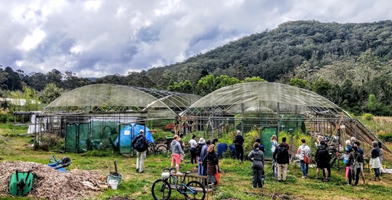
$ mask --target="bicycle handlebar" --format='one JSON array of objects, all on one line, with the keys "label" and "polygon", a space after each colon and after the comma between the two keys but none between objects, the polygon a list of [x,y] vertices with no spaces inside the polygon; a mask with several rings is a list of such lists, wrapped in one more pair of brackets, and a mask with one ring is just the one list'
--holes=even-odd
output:
[{"label": "bicycle handlebar", "polygon": [[176,168],[166,168],[162,170],[165,171],[169,171],[169,172],[175,169]]}]

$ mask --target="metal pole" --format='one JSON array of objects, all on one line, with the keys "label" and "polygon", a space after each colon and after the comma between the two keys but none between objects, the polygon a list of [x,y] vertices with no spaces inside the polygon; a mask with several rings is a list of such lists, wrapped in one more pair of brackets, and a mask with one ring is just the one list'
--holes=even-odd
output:
[{"label": "metal pole", "polygon": [[278,101],[277,103],[277,141],[279,141],[279,135],[278,137],[280,130],[280,105]]},{"label": "metal pole", "polygon": [[244,133],[244,124],[243,126],[244,120],[243,122],[244,114],[244,105],[242,102],[241,107],[241,132],[243,137]]}]

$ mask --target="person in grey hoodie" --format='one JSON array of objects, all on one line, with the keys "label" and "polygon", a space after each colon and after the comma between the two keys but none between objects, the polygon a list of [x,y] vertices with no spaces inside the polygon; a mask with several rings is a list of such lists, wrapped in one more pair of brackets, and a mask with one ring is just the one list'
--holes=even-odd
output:
[{"label": "person in grey hoodie", "polygon": [[253,188],[256,188],[257,186],[260,188],[264,187],[263,186],[264,178],[264,153],[260,150],[259,149],[259,143],[257,142],[255,142],[253,146],[254,148],[254,150],[249,153],[248,158],[250,159],[252,163],[253,175]]},{"label": "person in grey hoodie", "polygon": [[179,169],[181,162],[181,155],[184,155],[184,153],[180,144],[178,141],[179,138],[178,135],[174,135],[174,138],[172,142],[171,143],[172,159],[171,166],[172,169],[175,163],[176,165],[177,174],[179,175],[183,174],[179,171]]},{"label": "person in grey hoodie", "polygon": [[206,176],[207,174],[207,162],[204,162],[204,161],[206,158],[208,153],[207,151],[208,147],[211,143],[211,140],[207,140],[206,145],[203,146],[201,152],[200,156],[202,168],[203,170],[202,169],[202,174],[200,175]]}]

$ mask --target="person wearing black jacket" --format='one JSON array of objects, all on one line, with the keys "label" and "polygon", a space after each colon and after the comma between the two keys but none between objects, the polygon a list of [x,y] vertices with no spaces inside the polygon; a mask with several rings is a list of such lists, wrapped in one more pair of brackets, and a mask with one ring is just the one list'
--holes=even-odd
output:
[{"label": "person wearing black jacket", "polygon": [[361,172],[361,167],[360,163],[363,163],[363,158],[359,151],[357,146],[354,146],[352,147],[353,151],[349,154],[349,158],[347,166],[351,167],[350,168],[349,173],[349,183],[351,186],[353,181],[354,182],[353,186],[355,186],[357,185],[359,180],[359,176]]},{"label": "person wearing black jacket", "polygon": [[287,168],[289,163],[289,154],[287,149],[285,143],[282,142],[274,152],[273,157],[276,160],[278,169],[277,172],[277,178],[279,182],[284,181],[286,181]]},{"label": "person wearing black jacket", "polygon": [[324,140],[323,139],[320,143],[320,147],[317,149],[315,157],[317,163],[316,178],[317,179],[318,179],[319,171],[320,169],[324,170],[325,174],[323,181],[324,182],[328,182],[328,166],[331,158]]},{"label": "person wearing black jacket", "polygon": [[241,136],[241,131],[237,130],[237,135],[235,137],[233,142],[235,146],[237,155],[237,160],[240,160],[240,158],[242,163],[243,161],[243,155],[244,157],[243,147],[244,139],[242,135]]},{"label": "person wearing black jacket", "polygon": [[[139,134],[132,142],[131,145],[134,150],[135,148],[137,152],[136,157],[137,155],[136,166],[136,172],[143,173],[144,173],[143,167],[144,165],[144,161],[146,157],[146,154],[148,145],[146,137],[144,135],[144,131],[140,129]],[[140,149],[136,148],[135,146],[136,142],[140,139],[143,144],[144,142],[144,147]]]}]

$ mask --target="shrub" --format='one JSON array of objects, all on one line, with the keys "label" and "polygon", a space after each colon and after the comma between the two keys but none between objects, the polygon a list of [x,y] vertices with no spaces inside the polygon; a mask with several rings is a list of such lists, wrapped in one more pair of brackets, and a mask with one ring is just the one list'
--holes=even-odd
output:
[{"label": "shrub", "polygon": [[362,119],[368,121],[369,121],[373,120],[374,116],[373,115],[369,113],[366,113],[362,115]]},{"label": "shrub", "polygon": [[378,136],[380,139],[386,142],[392,142],[392,133],[386,133],[388,134],[383,134]]}]

